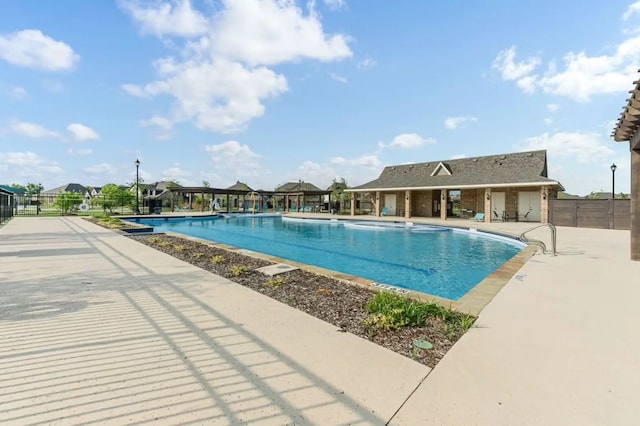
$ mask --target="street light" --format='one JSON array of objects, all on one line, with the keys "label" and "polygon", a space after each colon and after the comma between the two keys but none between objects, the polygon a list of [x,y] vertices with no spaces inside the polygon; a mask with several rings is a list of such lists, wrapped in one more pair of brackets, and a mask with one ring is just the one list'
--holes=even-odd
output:
[{"label": "street light", "polygon": [[615,172],[617,168],[616,164],[614,162],[610,167],[610,168],[612,172],[612,199],[616,198],[615,197]]},{"label": "street light", "polygon": [[617,168],[616,164],[614,162],[610,167],[610,168],[612,172],[612,196],[611,201],[612,199],[611,212],[611,217],[612,229],[615,229],[615,210],[614,206],[615,192],[615,172]]},{"label": "street light", "polygon": [[136,159],[135,163],[136,167],[136,209],[135,214],[138,215],[140,214],[139,205],[139,167],[140,163],[139,159]]}]

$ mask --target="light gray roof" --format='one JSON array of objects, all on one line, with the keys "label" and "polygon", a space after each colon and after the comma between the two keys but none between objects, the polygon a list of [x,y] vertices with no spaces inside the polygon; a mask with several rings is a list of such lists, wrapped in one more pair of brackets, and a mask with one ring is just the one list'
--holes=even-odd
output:
[{"label": "light gray roof", "polygon": [[[386,190],[394,189],[445,188],[451,189],[469,187],[486,187],[502,185],[524,186],[538,184],[546,184],[563,189],[558,181],[547,178],[547,163],[545,150],[533,151],[468,158],[436,161],[392,166],[385,167],[379,178],[365,184],[348,189],[347,191]],[[442,167],[437,167],[442,163]]]},{"label": "light gray roof", "polygon": [[284,184],[280,186],[275,189],[276,192],[323,192],[323,190],[312,184],[306,182],[301,181],[297,182],[289,182]]},{"label": "light gray roof", "polygon": [[77,193],[83,194],[87,192],[87,188],[82,185],[77,183],[71,183],[55,188],[43,191],[44,194],[56,194],[68,192]]},{"label": "light gray roof", "polygon": [[236,184],[232,185],[225,189],[234,190],[245,191],[250,192],[254,190],[246,184],[239,181],[237,181]]}]

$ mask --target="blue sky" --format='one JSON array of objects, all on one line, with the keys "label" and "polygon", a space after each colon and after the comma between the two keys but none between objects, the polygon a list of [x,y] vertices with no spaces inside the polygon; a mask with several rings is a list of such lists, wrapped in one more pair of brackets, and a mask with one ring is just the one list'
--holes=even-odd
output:
[{"label": "blue sky", "polygon": [[70,182],[96,186],[134,181],[136,157],[141,160],[140,175],[147,183],[171,178],[185,185],[199,186],[206,179],[213,187],[226,187],[239,180],[256,189],[271,189],[284,182],[303,180],[326,188],[335,177],[356,186],[377,177],[385,165],[497,154],[534,149],[548,149],[549,176],[559,180],[571,194],[611,190],[611,162],[617,163],[616,192],[629,192],[629,145],[614,142],[610,135],[640,68],[640,2],[588,0],[580,3],[551,1],[446,1],[320,0],[301,2],[290,0],[177,0],[59,1],[23,0],[3,3],[0,18],[0,183],[40,182],[48,189]]}]

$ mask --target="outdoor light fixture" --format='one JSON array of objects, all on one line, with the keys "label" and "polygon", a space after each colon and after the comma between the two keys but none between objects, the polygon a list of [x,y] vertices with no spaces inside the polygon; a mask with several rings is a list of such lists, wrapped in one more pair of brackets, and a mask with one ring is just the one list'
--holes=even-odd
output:
[{"label": "outdoor light fixture", "polygon": [[139,159],[136,159],[135,163],[136,169],[136,205],[135,214],[138,215],[140,214],[139,205],[139,169],[140,163]]},{"label": "outdoor light fixture", "polygon": [[486,200],[490,200],[490,195],[488,192],[486,195]]},{"label": "outdoor light fixture", "polygon": [[616,164],[614,162],[610,167],[612,174],[612,199],[616,198],[615,197],[615,172],[617,168]]}]

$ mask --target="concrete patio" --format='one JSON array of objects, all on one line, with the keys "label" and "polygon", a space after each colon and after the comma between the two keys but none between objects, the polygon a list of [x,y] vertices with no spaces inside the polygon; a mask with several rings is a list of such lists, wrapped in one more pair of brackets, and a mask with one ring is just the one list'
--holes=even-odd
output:
[{"label": "concrete patio", "polygon": [[[535,255],[483,310],[476,324],[433,370],[352,335],[337,332],[336,327],[79,218],[57,218],[14,218],[0,229],[0,419],[10,425],[51,424],[269,424],[524,425],[635,425],[640,404],[640,342],[635,336],[640,318],[640,264],[629,261],[629,231],[565,228],[558,229],[558,257]],[[501,223],[475,225],[496,231],[518,234],[533,224]],[[547,239],[543,229],[533,236]]]}]

